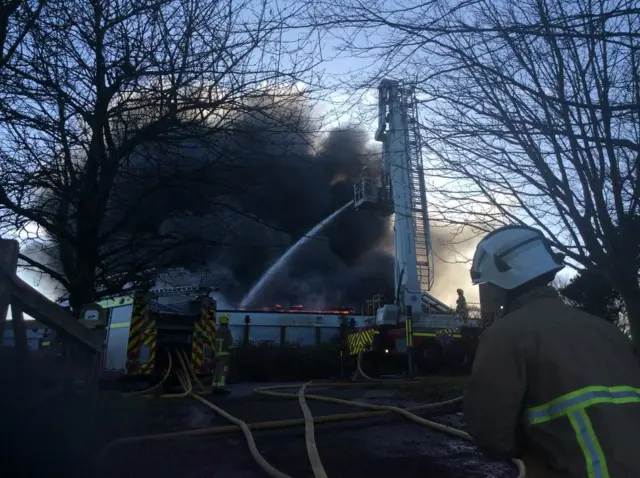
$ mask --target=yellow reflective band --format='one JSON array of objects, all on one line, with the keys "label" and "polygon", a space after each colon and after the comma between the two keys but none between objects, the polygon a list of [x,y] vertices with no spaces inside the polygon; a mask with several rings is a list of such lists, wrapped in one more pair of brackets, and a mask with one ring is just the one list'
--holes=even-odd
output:
[{"label": "yellow reflective band", "polygon": [[405,320],[406,343],[407,348],[412,346],[413,339],[412,322],[411,320]]},{"label": "yellow reflective band", "polygon": [[573,428],[586,461],[586,465],[589,478],[609,478],[609,474],[604,454],[585,409],[580,409],[569,414],[569,419]]},{"label": "yellow reflective band", "polygon": [[41,346],[46,347],[44,346],[48,346],[50,345],[50,341],[46,341],[45,343],[44,340],[41,344]]},{"label": "yellow reflective band", "polygon": [[604,454],[587,413],[588,407],[600,404],[615,404],[640,403],[640,389],[629,386],[616,386],[612,387],[600,386],[589,386],[561,396],[545,404],[530,408],[527,412],[529,425],[537,425],[561,417],[568,417],[582,451],[585,457],[586,466],[589,478],[610,478]]},{"label": "yellow reflective band", "polygon": [[120,306],[128,305],[133,303],[134,298],[130,296],[130,297],[115,298],[109,299],[104,299],[96,303],[103,308],[110,308]]},{"label": "yellow reflective band", "polygon": [[542,423],[568,414],[574,411],[598,404],[605,403],[615,404],[634,403],[640,403],[640,389],[628,386],[617,386],[613,387],[597,386],[590,386],[561,396],[545,404],[539,406],[533,407],[528,410],[528,420],[531,425]]},{"label": "yellow reflective band", "polygon": [[129,328],[130,326],[130,322],[118,322],[120,323],[110,324],[109,329],[125,328]]}]

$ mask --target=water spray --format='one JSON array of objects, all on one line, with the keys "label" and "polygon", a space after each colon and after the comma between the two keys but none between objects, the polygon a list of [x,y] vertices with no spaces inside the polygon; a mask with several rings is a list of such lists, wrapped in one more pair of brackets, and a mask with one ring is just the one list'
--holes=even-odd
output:
[{"label": "water spray", "polygon": [[353,204],[353,200],[349,202],[320,222],[304,235],[294,244],[262,275],[258,281],[243,298],[240,304],[241,309],[245,308],[254,300],[264,287],[282,268],[290,257],[313,237],[320,232],[343,211]]}]

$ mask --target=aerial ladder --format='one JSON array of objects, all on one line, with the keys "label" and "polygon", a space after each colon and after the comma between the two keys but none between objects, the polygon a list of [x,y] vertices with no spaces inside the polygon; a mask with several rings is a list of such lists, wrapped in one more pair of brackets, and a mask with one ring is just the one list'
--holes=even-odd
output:
[{"label": "aerial ladder", "polygon": [[418,128],[416,99],[414,89],[390,80],[383,80],[379,87],[379,103],[378,124],[375,139],[383,144],[381,178],[371,177],[365,169],[362,179],[355,186],[355,209],[376,209],[383,215],[394,214],[395,304],[387,304],[378,310],[376,322],[380,325],[389,322],[405,321],[421,314],[424,302],[427,307],[446,312],[448,307],[427,294],[427,300],[423,300],[423,291],[431,290],[434,280],[433,259],[421,141]]},{"label": "aerial ladder", "polygon": [[456,338],[461,337],[453,310],[430,294],[434,281],[434,267],[421,139],[417,111],[417,102],[414,88],[386,78],[378,87],[379,102],[378,123],[375,139],[382,143],[382,160],[380,176],[376,177],[365,167],[360,180],[354,185],[354,205],[357,210],[374,210],[384,216],[394,216],[394,263],[395,295],[393,303],[386,303],[377,309],[374,322],[368,330],[358,332],[349,338],[353,349],[357,351],[369,344],[368,348],[373,349],[375,335],[385,336],[377,342],[388,352],[389,335],[397,335],[398,329],[404,325],[404,338],[395,340],[395,350],[407,351],[409,374],[413,371],[412,357],[414,324],[420,327],[420,337],[436,336],[445,330]]}]

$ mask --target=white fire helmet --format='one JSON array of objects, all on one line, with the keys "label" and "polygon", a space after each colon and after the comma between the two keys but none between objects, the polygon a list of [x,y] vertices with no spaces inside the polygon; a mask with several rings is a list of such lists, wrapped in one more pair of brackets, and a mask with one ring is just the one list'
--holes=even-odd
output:
[{"label": "white fire helmet", "polygon": [[550,243],[541,232],[528,226],[514,225],[499,228],[487,235],[479,242],[474,255],[471,270],[472,284],[489,283],[506,290],[514,289],[530,281],[553,271],[557,272],[564,267],[563,261],[564,255],[553,252]]}]

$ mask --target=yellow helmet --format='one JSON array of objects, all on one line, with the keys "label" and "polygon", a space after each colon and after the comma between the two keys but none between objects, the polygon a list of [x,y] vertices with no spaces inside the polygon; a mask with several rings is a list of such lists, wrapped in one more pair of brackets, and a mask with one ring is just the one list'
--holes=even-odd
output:
[{"label": "yellow helmet", "polygon": [[220,316],[219,323],[222,325],[228,325],[229,323],[229,316],[226,314],[224,314]]}]

